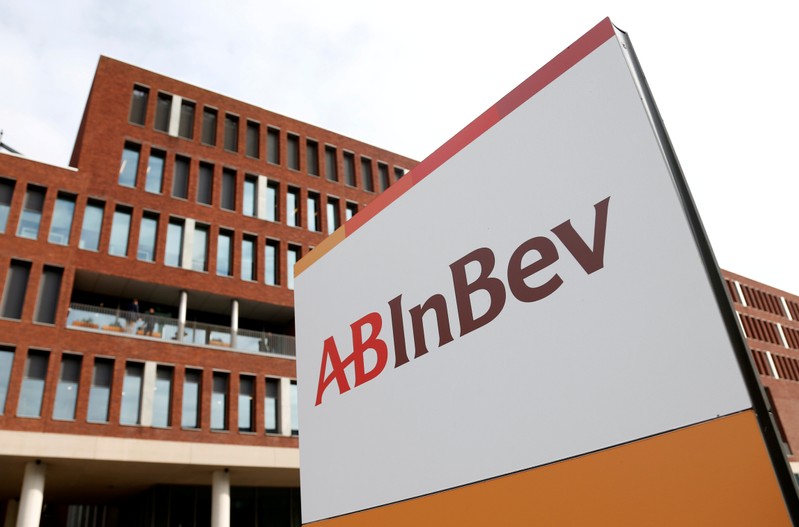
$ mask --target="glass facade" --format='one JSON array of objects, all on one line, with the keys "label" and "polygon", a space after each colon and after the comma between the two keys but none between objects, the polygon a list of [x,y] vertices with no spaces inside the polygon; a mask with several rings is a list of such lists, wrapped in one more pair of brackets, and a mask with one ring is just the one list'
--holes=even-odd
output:
[{"label": "glass facade", "polygon": [[165,161],[165,153],[161,151],[151,150],[148,162],[145,183],[145,191],[152,193],[160,194],[162,191],[163,180]]},{"label": "glass facade", "polygon": [[49,354],[46,352],[34,350],[29,350],[27,357],[24,375],[20,392],[17,410],[17,415],[21,417],[40,417],[41,413],[47,373]]},{"label": "glass facade", "polygon": [[144,367],[143,363],[128,362],[125,367],[125,371],[120,409],[120,424],[133,425],[140,424],[141,411],[142,389]]},{"label": "glass facade", "polygon": [[87,417],[87,422],[104,423],[108,422],[109,405],[114,364],[112,359],[96,358],[95,360],[91,386],[90,390]]},{"label": "glass facade", "polygon": [[153,398],[152,427],[169,427],[171,423],[170,408],[172,392],[173,367],[158,365],[156,370],[155,388]]},{"label": "glass facade", "polygon": [[112,224],[111,235],[109,246],[109,254],[117,256],[127,256],[131,219],[131,212],[126,209],[122,209],[118,208],[114,213]]},{"label": "glass facade", "polygon": [[139,161],[140,147],[134,144],[126,143],[123,151],[118,178],[118,184],[122,186],[132,187],[136,187],[136,179]]},{"label": "glass facade", "polygon": [[182,404],[181,427],[186,428],[199,428],[200,424],[200,401],[202,374],[201,370],[194,370],[186,369],[184,378]]},{"label": "glass facade", "polygon": [[211,430],[227,430],[227,400],[228,384],[229,374],[220,372],[213,372],[213,379],[211,401]]},{"label": "glass facade", "polygon": [[48,240],[51,243],[62,245],[66,245],[69,243],[70,233],[72,225],[75,206],[75,197],[59,194],[56,200],[53,213]]},{"label": "glass facade", "polygon": [[68,355],[66,354],[62,356],[60,374],[55,397],[55,403],[53,411],[53,418],[60,420],[75,420],[75,415],[82,360],[82,357],[78,355]]},{"label": "glass facade", "polygon": [[232,233],[228,231],[220,231],[217,241],[217,248],[216,271],[217,275],[224,276],[230,276],[233,274],[232,263]]},{"label": "glass facade", "polygon": [[104,212],[104,204],[100,202],[95,202],[89,201],[85,209],[84,214],[79,245],[80,249],[92,250],[97,251],[99,247],[100,236],[102,228]]},{"label": "glass facade", "polygon": [[157,240],[158,219],[157,215],[151,214],[144,214],[141,220],[139,232],[139,240],[137,250],[137,259],[151,262],[155,260],[156,238]]},{"label": "glass facade", "polygon": [[37,239],[42,215],[46,191],[43,187],[29,185],[27,189],[18,227],[17,235],[24,238]]}]

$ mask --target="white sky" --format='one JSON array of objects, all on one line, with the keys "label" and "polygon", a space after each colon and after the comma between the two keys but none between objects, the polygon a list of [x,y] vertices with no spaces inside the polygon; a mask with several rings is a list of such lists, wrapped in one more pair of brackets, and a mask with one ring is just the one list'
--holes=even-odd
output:
[{"label": "white sky", "polygon": [[99,56],[107,55],[421,160],[532,73],[606,16],[629,34],[662,115],[721,266],[754,279],[799,294],[797,226],[798,173],[794,159],[799,141],[799,103],[796,68],[795,14],[788,1],[768,0],[744,4],[676,0],[664,3],[618,0],[541,2],[408,0],[396,2],[346,0],[324,1],[255,0],[251,1],[94,0],[0,2],[0,124],[5,142],[33,159],[66,166]]}]

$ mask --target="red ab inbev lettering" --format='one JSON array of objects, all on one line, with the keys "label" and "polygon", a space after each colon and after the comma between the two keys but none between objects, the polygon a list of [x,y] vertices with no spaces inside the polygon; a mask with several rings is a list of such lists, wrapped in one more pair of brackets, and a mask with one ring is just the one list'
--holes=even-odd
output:
[{"label": "red ab inbev lettering", "polygon": [[[556,271],[540,285],[533,287],[527,285],[525,279],[543,271],[557,262],[559,257],[555,243],[548,236],[540,235],[526,240],[517,247],[509,258],[505,283],[500,277],[492,275],[497,257],[488,246],[476,249],[449,265],[461,337],[491,322],[500,314],[506,303],[508,290],[520,302],[536,302],[554,293],[564,282]],[[352,352],[343,359],[333,335],[324,340],[315,406],[321,405],[324,391],[335,381],[340,395],[352,389],[345,370],[352,365],[354,369],[354,388],[375,378],[384,371],[389,359],[389,343],[382,336],[383,318],[379,312],[370,312],[350,325]],[[581,267],[589,275],[603,267],[609,197],[594,205],[595,213],[593,240],[590,248],[568,220],[550,229]],[[439,347],[453,341],[448,305],[444,296],[438,293],[408,310],[413,338],[414,359],[428,353],[423,317],[428,311],[433,313],[437,323]],[[395,368],[410,362],[405,332],[405,319],[401,294],[388,302],[390,313]],[[476,317],[472,305],[472,295],[480,291],[489,296],[488,310]],[[479,276],[470,282],[465,268],[471,264],[479,266]],[[376,360],[368,371],[364,355],[368,351],[374,352]],[[538,258],[531,263],[522,266],[523,258],[531,252],[538,252]]]}]

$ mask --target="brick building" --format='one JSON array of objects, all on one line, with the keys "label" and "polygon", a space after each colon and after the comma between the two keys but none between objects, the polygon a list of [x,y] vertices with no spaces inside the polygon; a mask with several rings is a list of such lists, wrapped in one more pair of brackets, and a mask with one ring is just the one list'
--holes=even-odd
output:
[{"label": "brick building", "polygon": [[[95,526],[212,525],[299,525],[299,468],[293,328],[292,264],[415,165],[416,161],[118,61],[101,57],[69,167],[51,166],[0,150],[0,516],[6,525],[44,525]],[[762,381],[776,407],[794,473],[799,467],[799,297],[727,272],[723,273]]]},{"label": "brick building", "polygon": [[40,512],[42,525],[210,525],[212,517],[222,525],[299,525],[299,469],[293,324],[293,264],[416,163],[372,146],[109,58],[100,58],[69,167],[52,166],[0,151],[0,502],[0,515],[7,525],[38,525]]}]

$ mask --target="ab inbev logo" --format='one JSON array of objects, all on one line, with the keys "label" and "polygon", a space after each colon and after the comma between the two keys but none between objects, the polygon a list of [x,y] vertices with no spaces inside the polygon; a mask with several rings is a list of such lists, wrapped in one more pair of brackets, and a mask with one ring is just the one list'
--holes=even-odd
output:
[{"label": "ab inbev logo", "polygon": [[[496,268],[497,257],[490,247],[479,247],[449,265],[460,337],[479,329],[497,318],[511,297],[520,302],[528,303],[541,301],[556,292],[564,282],[555,267],[561,255],[551,237],[557,238],[588,276],[603,268],[608,211],[610,196],[594,205],[595,216],[592,236],[585,237],[576,231],[569,219],[549,231],[523,241],[511,254],[506,269]],[[363,316],[350,325],[351,343],[337,343],[332,335],[324,340],[315,403],[319,407],[327,390],[334,383],[339,395],[378,377],[388,365],[390,352],[388,338],[383,334],[384,320],[380,313],[374,311]],[[405,317],[402,294],[388,301],[393,349],[393,363],[396,368],[424,355],[430,351],[425,334],[423,318],[426,313],[433,311],[437,325],[439,348],[454,340],[450,315],[450,309],[443,294],[437,293],[407,310],[411,325],[412,343],[406,342]],[[487,295],[489,302],[487,310],[476,316],[472,300],[475,294]],[[477,277],[471,280],[467,278],[467,267],[477,268]],[[538,274],[537,280],[541,285],[529,286],[526,280]],[[354,370],[354,385],[350,385],[347,375],[348,367]],[[367,370],[366,353],[373,354],[372,366]]]}]

